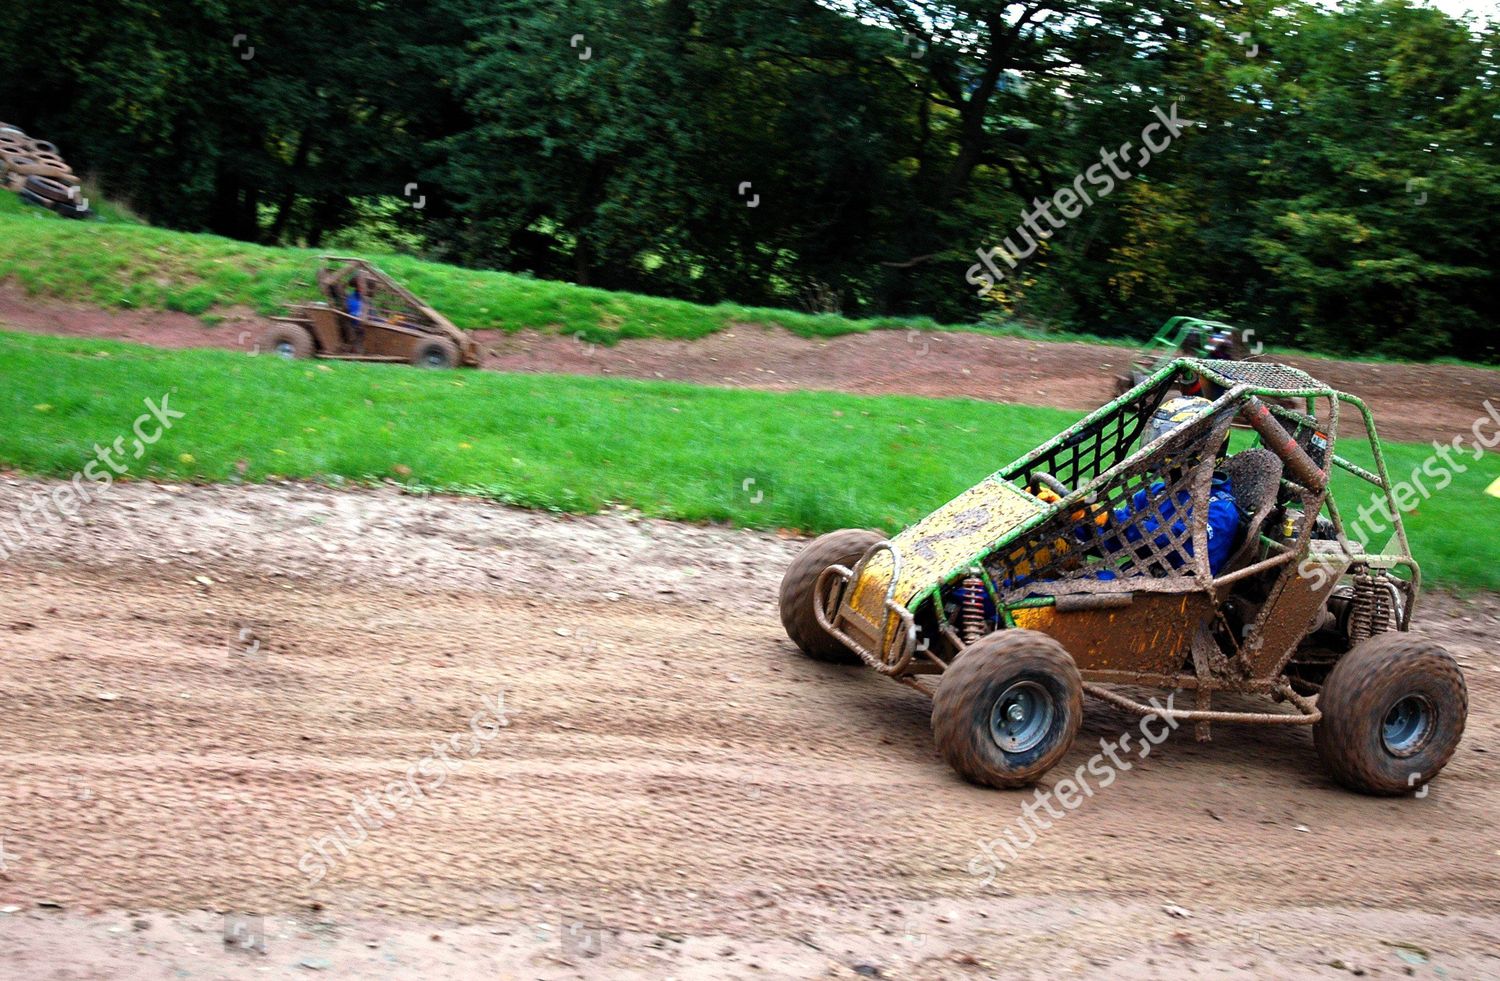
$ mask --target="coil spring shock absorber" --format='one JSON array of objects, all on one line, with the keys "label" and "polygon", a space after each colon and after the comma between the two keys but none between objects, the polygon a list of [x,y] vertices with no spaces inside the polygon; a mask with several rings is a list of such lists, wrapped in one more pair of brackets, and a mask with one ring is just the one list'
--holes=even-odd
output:
[{"label": "coil spring shock absorber", "polygon": [[984,585],[980,577],[971,575],[965,578],[960,589],[961,599],[960,614],[962,637],[966,646],[974,644],[987,633],[987,624],[984,612]]},{"label": "coil spring shock absorber", "polygon": [[1368,574],[1356,575],[1353,580],[1353,594],[1348,626],[1348,633],[1351,643],[1358,643],[1376,634],[1394,629],[1400,614],[1397,608],[1398,595],[1387,577]]}]

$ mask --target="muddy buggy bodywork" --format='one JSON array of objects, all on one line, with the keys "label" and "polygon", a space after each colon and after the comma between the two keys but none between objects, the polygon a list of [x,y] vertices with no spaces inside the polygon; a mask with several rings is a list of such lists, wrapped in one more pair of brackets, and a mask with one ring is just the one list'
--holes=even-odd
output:
[{"label": "muddy buggy bodywork", "polygon": [[[324,256],[315,278],[321,301],[295,304],[285,316],[276,317],[261,338],[259,349],[289,358],[313,357],[357,361],[393,362],[440,368],[479,365],[479,343],[374,265],[362,259]],[[363,308],[357,317],[346,310],[346,291],[351,284],[358,287]]]},{"label": "muddy buggy bodywork", "polygon": [[[838,531],[813,542],[782,581],[782,619],[793,640],[813,658],[863,664],[934,697],[933,726],[942,753],[957,770],[978,782],[1005,787],[1029,783],[1065,753],[1076,731],[1084,693],[1131,712],[1193,723],[1204,741],[1213,722],[1313,726],[1319,751],[1340,781],[1362,790],[1392,794],[1429,780],[1454,752],[1468,707],[1463,679],[1448,654],[1407,634],[1421,585],[1370,413],[1363,403],[1292,368],[1266,363],[1175,359],[1120,396],[888,541],[865,531]],[[1371,553],[1349,538],[1329,484],[1334,467],[1360,479],[1391,520],[1393,537],[1386,551]],[[1198,418],[1156,439],[1145,438],[1151,416],[1186,375],[1210,380],[1220,393]],[[1216,473],[1231,478],[1242,521],[1227,562],[1210,572],[1207,515]],[[1364,424],[1374,470],[1338,453],[1340,422],[1353,414]],[[1194,707],[1162,707],[1116,689],[1122,685],[1192,692]],[[1268,696],[1284,706],[1214,707],[1220,696]],[[1236,421],[1253,429],[1243,449],[1221,456]]]}]

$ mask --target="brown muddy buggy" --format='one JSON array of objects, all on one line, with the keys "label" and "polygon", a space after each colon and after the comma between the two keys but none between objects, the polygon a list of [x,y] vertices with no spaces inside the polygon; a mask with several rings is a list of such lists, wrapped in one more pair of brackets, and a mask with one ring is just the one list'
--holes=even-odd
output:
[{"label": "brown muddy buggy", "polygon": [[[814,540],[792,562],[780,589],[781,618],[790,637],[810,658],[862,664],[933,697],[931,724],[939,751],[955,770],[976,783],[1009,788],[1034,782],[1067,753],[1080,726],[1084,693],[1131,713],[1192,722],[1203,741],[1212,722],[1312,726],[1316,750],[1334,778],[1351,789],[1396,795],[1427,784],[1451,758],[1463,732],[1468,708],[1465,680],[1450,654],[1409,631],[1420,583],[1370,412],[1360,400],[1288,367],[1268,363],[1175,359],[1126,392],[892,539],[864,530],[840,530]],[[1348,474],[1346,496],[1367,485],[1350,507],[1376,502],[1393,520],[1391,550],[1375,554],[1348,537],[1329,479],[1335,468]],[[1212,574],[1207,561],[1207,505],[1216,468],[1230,478],[1243,520],[1229,558]],[[1187,375],[1209,379],[1221,393],[1199,416],[1154,440],[1144,435],[1154,412]],[[1349,407],[1368,435],[1368,460],[1362,465],[1337,450],[1342,410]],[[1149,704],[1120,687],[1191,691],[1192,708]],[[1236,436],[1237,452],[1224,456],[1237,419],[1254,431]]]},{"label": "brown muddy buggy", "polygon": [[[325,256],[315,278],[322,300],[292,306],[287,316],[276,317],[261,337],[258,349],[287,358],[313,357],[355,361],[406,363],[422,367],[445,368],[479,365],[481,351],[477,342],[372,264],[362,259]],[[349,312],[346,299],[350,285],[357,287],[363,305],[357,317]]]}]

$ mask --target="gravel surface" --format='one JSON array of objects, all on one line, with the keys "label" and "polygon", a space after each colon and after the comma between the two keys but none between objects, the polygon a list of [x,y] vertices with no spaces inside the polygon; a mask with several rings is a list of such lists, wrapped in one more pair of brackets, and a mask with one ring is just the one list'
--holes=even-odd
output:
[{"label": "gravel surface", "polygon": [[[1500,842],[1496,839],[1500,602],[1433,595],[1418,613],[1419,628],[1442,638],[1465,665],[1474,709],[1459,753],[1424,798],[1370,799],[1334,788],[1322,773],[1306,730],[1219,726],[1210,745],[1179,731],[1056,822],[987,886],[978,845],[1014,825],[1031,793],[980,790],[958,781],[933,750],[924,698],[862,670],[814,664],[793,651],[775,616],[775,585],[799,542],[761,533],[671,525],[621,513],[565,519],[482,502],[300,486],[207,487],[118,484],[75,519],[42,531],[0,571],[0,977],[255,977],[315,974],[384,977],[1074,977],[1431,975],[1478,977],[1500,973]],[[1067,771],[1136,721],[1093,701]],[[358,825],[354,803],[410,784],[412,771],[449,775]],[[0,516],[54,485],[13,476],[0,479]],[[249,917],[266,953],[225,947],[225,915]]]}]

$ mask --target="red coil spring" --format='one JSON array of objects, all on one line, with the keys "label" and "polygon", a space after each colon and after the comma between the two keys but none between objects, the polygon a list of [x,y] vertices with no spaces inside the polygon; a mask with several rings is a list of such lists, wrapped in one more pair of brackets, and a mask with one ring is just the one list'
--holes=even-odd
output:
[{"label": "red coil spring", "polygon": [[976,576],[971,576],[964,579],[961,591],[961,604],[960,615],[962,636],[966,646],[975,643],[988,632],[983,603],[984,589],[982,580]]}]

